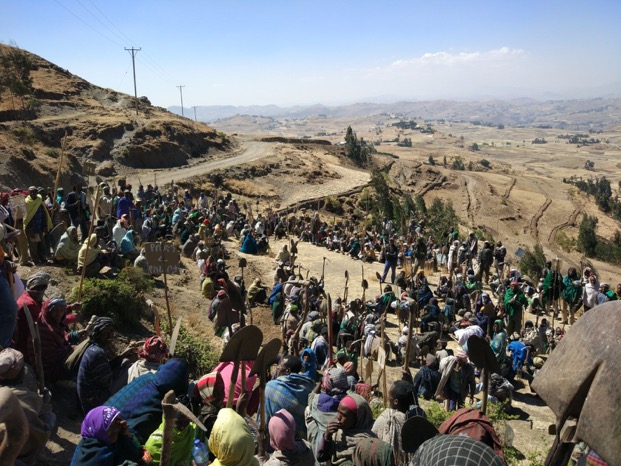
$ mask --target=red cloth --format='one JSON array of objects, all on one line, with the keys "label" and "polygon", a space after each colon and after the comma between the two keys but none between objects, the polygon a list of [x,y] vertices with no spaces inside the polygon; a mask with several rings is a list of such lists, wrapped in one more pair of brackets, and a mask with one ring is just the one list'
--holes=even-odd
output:
[{"label": "red cloth", "polygon": [[[41,342],[41,351],[44,376],[46,381],[54,381],[59,379],[64,373],[63,367],[64,363],[73,350],[72,346],[69,344],[66,324],[63,322],[57,324],[52,321],[48,308],[49,298],[43,305],[40,316],[37,320]],[[34,367],[35,360],[33,344],[30,338],[27,343],[27,354],[26,361]]]},{"label": "red cloth", "polygon": [[[253,367],[254,361],[245,361],[246,371],[246,391],[252,394],[248,404],[247,411],[248,415],[253,415],[257,411],[259,400],[259,395],[258,390],[253,391],[254,386],[258,378],[258,375],[248,376]],[[223,362],[215,367],[214,371],[220,373],[224,382],[225,388],[225,394],[223,403],[226,405],[231,384],[231,375],[232,377],[234,362]],[[241,372],[244,364],[240,364],[234,392],[233,406],[235,407],[241,392]]]},{"label": "red cloth", "polygon": [[[23,304],[27,305],[34,323],[39,319],[42,307],[42,303],[37,303],[31,296],[28,291],[24,291],[24,293],[18,298],[17,303],[18,306],[17,321],[14,337],[16,343],[15,348],[21,352],[26,356],[27,350],[27,342],[32,340],[27,319],[24,313]],[[30,364],[30,360],[26,362]]]}]

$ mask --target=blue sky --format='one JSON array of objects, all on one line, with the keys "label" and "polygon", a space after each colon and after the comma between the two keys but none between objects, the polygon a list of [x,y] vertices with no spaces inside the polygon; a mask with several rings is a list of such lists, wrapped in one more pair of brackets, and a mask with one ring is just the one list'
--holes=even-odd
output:
[{"label": "blue sky", "polygon": [[566,1],[415,1],[343,0],[321,1],[149,0],[0,0],[0,42],[13,42],[98,85],[133,94],[130,54],[123,47],[142,47],[136,58],[138,94],[147,96],[154,104],[166,107],[179,104],[179,85],[183,85],[184,106],[201,105],[309,104],[322,103],[327,105],[365,101],[393,101],[399,99],[472,99],[494,97],[575,98],[597,96],[614,91],[621,92],[621,2],[617,0]]}]

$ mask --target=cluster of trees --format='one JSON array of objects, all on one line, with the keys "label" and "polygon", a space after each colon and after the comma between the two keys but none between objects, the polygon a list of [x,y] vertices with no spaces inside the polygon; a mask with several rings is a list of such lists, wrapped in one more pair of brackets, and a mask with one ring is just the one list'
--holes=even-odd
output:
[{"label": "cluster of trees", "polygon": [[436,198],[432,201],[431,206],[427,207],[424,198],[420,195],[413,197],[410,193],[395,194],[391,193],[387,173],[380,170],[373,170],[370,184],[374,192],[363,191],[359,201],[359,207],[371,214],[371,221],[368,227],[374,226],[380,227],[384,218],[392,220],[399,233],[403,235],[407,234],[412,219],[416,218],[419,222],[424,221],[431,229],[430,233],[436,241],[442,241],[443,236],[452,226],[456,226],[459,220],[451,202]]},{"label": "cluster of trees", "polygon": [[411,138],[404,138],[404,139],[398,142],[398,146],[405,147],[412,147],[412,142]]},{"label": "cluster of trees", "polygon": [[[557,136],[560,139],[566,139],[568,144],[584,145],[597,144],[601,143],[601,140],[598,138],[589,137],[589,135],[581,133],[576,134],[564,134]],[[604,142],[608,143],[608,139]]]},{"label": "cluster of trees", "polygon": [[33,63],[29,56],[23,51],[16,47],[12,47],[0,52],[0,99],[7,92],[9,93],[13,110],[17,110],[16,101],[20,104],[19,109],[31,109],[36,105],[36,101],[32,97],[34,91],[33,86],[33,82],[30,73],[33,68]]},{"label": "cluster of trees", "polygon": [[396,123],[394,123],[391,125],[402,129],[415,129],[417,128],[417,124],[414,120],[411,120],[407,121],[400,121]]},{"label": "cluster of trees", "polygon": [[[611,215],[616,221],[621,221],[621,203],[617,195],[613,196],[611,184],[609,180],[604,176],[597,178],[590,178],[586,181],[582,179],[570,178],[565,181],[575,186],[582,191],[593,196],[597,205],[601,211]],[[619,189],[621,189],[621,181],[619,184]]]},{"label": "cluster of trees", "polygon": [[597,236],[597,230],[598,218],[594,216],[585,215],[580,225],[577,244],[578,250],[584,253],[588,257],[596,258],[605,262],[621,264],[621,232],[617,229],[611,241]]},{"label": "cluster of trees", "polygon": [[366,143],[363,138],[358,139],[356,133],[352,130],[351,126],[348,126],[345,138],[346,156],[358,166],[363,167],[370,165],[372,154],[376,152],[375,148],[371,145]]},{"label": "cluster of trees", "polygon": [[545,144],[548,142],[544,139],[546,138],[535,138],[532,142],[532,144]]},{"label": "cluster of trees", "polygon": [[470,121],[471,124],[476,126],[495,127],[498,129],[504,129],[504,124],[500,123],[496,123],[487,121],[473,120],[475,121]]}]

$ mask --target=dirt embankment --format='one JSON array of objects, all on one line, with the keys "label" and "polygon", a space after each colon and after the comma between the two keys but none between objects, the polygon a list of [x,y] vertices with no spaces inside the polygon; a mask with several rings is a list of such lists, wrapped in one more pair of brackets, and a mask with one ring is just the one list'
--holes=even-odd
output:
[{"label": "dirt embankment", "polygon": [[[166,168],[188,165],[192,160],[215,156],[233,148],[234,144],[227,136],[204,124],[180,117],[161,108],[152,106],[146,98],[139,98],[136,110],[136,101],[133,97],[108,89],[100,88],[37,56],[23,51],[32,63],[31,77],[33,82],[35,107],[27,111],[20,111],[21,102],[5,94],[0,96],[0,185],[3,189],[26,186],[33,183],[47,188],[54,184],[64,140],[64,158],[60,183],[65,186],[84,182],[86,173],[82,171],[85,164],[92,166],[92,174],[104,177],[123,175],[128,167],[143,169]],[[11,47],[0,44],[3,50]]]}]

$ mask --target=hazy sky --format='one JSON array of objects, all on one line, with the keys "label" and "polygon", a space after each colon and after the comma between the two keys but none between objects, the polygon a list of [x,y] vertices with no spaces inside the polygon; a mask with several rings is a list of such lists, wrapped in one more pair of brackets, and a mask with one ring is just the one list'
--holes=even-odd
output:
[{"label": "hazy sky", "polygon": [[200,105],[307,104],[335,104],[365,101],[394,101],[398,99],[474,98],[491,97],[587,97],[621,89],[621,1],[617,0],[519,0],[390,1],[374,0],[288,1],[183,0],[0,0],[0,42],[13,42],[98,85],[133,94],[131,59],[123,47],[143,47],[136,57],[138,96],[146,95],[157,106],[179,105],[179,85],[183,85],[184,106]]}]

